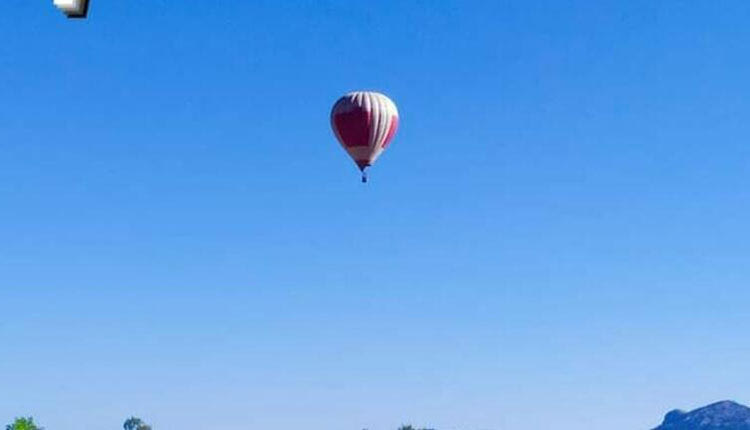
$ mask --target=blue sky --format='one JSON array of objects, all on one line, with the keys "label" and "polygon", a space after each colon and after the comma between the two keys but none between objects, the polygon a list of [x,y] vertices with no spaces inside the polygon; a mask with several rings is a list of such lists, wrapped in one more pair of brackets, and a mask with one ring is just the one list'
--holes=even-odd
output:
[{"label": "blue sky", "polygon": [[[693,407],[724,398],[750,402],[749,265],[750,58],[747,2],[599,1],[217,1],[215,5],[161,0],[93,0],[88,22],[67,21],[48,1],[9,0],[0,15],[0,368],[0,422],[29,413],[51,430],[116,427],[130,414],[141,415],[158,429],[393,429],[404,421],[446,430],[643,429],[654,427],[668,409]],[[329,129],[328,110],[341,94],[358,88],[385,91],[400,107],[401,127],[394,143],[377,163],[366,186]]]}]

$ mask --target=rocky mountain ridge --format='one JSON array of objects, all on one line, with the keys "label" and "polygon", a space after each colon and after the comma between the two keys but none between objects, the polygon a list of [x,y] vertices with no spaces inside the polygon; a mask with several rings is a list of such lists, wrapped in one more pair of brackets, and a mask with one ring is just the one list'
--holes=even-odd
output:
[{"label": "rocky mountain ridge", "polygon": [[744,406],[738,403],[729,400],[717,402],[689,412],[685,412],[680,410],[674,410],[666,414],[663,423],[653,430],[750,430],[750,408]]}]

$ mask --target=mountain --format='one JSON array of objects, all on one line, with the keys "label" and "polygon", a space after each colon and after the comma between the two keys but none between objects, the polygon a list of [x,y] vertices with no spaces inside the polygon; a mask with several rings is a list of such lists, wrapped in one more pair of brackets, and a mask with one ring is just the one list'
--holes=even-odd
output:
[{"label": "mountain", "polygon": [[731,401],[721,401],[689,412],[685,412],[680,410],[673,410],[666,415],[662,424],[654,430],[750,430],[750,408]]}]

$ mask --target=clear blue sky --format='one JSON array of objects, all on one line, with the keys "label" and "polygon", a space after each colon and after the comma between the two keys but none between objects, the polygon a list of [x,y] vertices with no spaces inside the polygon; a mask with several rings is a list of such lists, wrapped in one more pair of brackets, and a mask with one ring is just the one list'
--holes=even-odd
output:
[{"label": "clear blue sky", "polygon": [[[0,17],[0,419],[31,413],[50,430],[117,428],[130,413],[143,416],[158,429],[271,429],[391,430],[404,421],[446,430],[633,430],[654,427],[668,409],[693,407],[724,398],[750,402],[750,264],[750,34],[748,1],[459,1],[227,0],[210,2],[158,0],[93,0],[88,22],[67,21],[47,0],[9,0]],[[402,129],[365,184],[329,129],[328,113],[337,97],[353,89],[376,89],[389,94],[401,109]]]}]

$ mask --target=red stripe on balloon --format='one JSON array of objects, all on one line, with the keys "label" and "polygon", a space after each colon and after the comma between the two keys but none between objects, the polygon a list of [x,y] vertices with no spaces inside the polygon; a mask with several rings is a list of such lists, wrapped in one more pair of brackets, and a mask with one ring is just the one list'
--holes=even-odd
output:
[{"label": "red stripe on balloon", "polygon": [[335,113],[333,122],[346,147],[365,147],[370,145],[369,141],[371,132],[372,122],[371,114],[363,109],[355,106],[351,111],[339,113]]},{"label": "red stripe on balloon", "polygon": [[390,126],[383,143],[381,147],[385,149],[390,144],[394,137],[398,127],[399,123],[399,117],[395,115],[392,117]]}]

